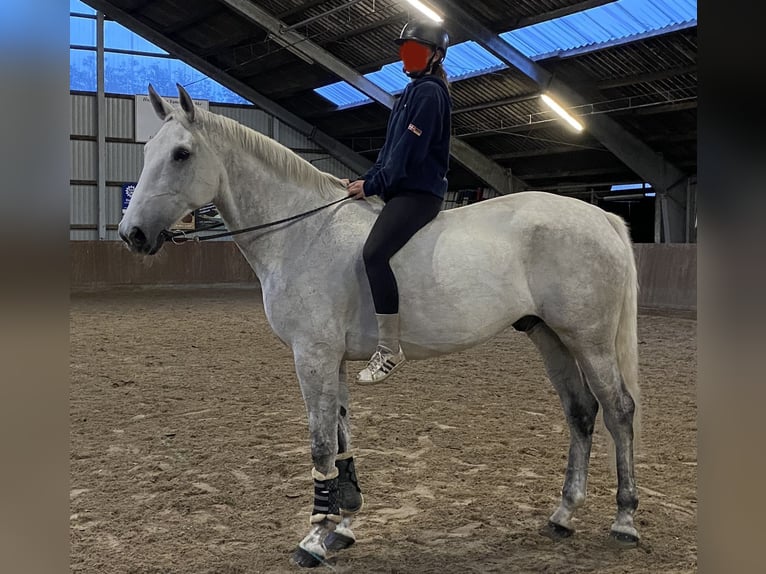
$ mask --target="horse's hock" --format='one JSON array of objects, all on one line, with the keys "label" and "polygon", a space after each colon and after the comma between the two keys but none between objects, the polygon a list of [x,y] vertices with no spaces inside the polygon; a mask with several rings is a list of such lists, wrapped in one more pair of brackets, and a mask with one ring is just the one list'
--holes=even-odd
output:
[{"label": "horse's hock", "polygon": [[[71,283],[74,289],[86,289],[111,286],[215,284],[257,284],[258,280],[234,243],[230,241],[219,241],[204,243],[190,243],[178,246],[166,245],[163,253],[148,262],[133,255],[122,244],[115,242],[79,241],[70,243]],[[697,253],[695,244],[634,244],[639,282],[639,308],[695,314],[697,307]]]},{"label": "horse's hock", "polygon": [[[305,528],[313,501],[305,411],[289,351],[272,333],[264,317],[257,285],[236,289],[138,289],[98,290],[73,294],[71,312],[71,482],[72,570],[81,573],[196,572],[291,572],[287,557]],[[587,501],[576,516],[577,532],[572,539],[555,543],[537,533],[555,504],[566,464],[567,426],[558,400],[543,370],[540,356],[526,336],[511,330],[470,351],[431,360],[408,363],[390,384],[361,388],[351,383],[351,420],[356,468],[366,503],[354,530],[359,541],[329,565],[341,572],[451,573],[477,571],[693,572],[696,567],[696,483],[695,320],[644,315],[638,319],[643,411],[643,438],[636,465],[641,501],[636,517],[643,543],[638,549],[618,553],[605,545],[605,520],[614,507],[614,481],[607,466],[608,442],[601,427],[595,434]],[[179,246],[171,258],[184,257]]]}]

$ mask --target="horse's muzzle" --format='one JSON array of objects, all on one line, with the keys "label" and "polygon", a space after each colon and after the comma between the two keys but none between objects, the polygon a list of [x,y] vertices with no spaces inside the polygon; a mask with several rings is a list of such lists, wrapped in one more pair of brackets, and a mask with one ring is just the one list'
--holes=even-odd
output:
[{"label": "horse's muzzle", "polygon": [[128,246],[132,251],[149,255],[155,254],[160,248],[165,240],[161,233],[155,242],[150,241],[144,232],[140,228],[133,226],[127,234],[120,229],[119,234],[121,238]]}]

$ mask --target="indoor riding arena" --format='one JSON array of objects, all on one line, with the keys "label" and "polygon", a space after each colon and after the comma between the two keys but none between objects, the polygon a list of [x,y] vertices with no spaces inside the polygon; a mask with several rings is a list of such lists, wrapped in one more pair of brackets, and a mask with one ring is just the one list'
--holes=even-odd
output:
[{"label": "indoor riding arena", "polygon": [[[452,0],[193,0],[71,0],[70,437],[70,505],[71,571],[80,574],[237,574],[324,571],[347,573],[697,573],[697,0],[478,0],[469,3]],[[364,503],[351,524],[355,543],[318,554],[306,544],[316,510],[312,421],[296,372],[293,348],[276,333],[270,305],[298,306],[298,298],[270,301],[276,279],[292,258],[272,268],[250,264],[243,254],[262,237],[277,237],[291,227],[277,220],[329,217],[300,206],[235,226],[213,202],[186,208],[153,249],[139,254],[119,225],[133,197],[149,184],[142,171],[154,148],[144,145],[164,126],[148,86],[187,113],[186,91],[198,108],[233,120],[275,141],[318,170],[353,181],[370,170],[384,145],[390,111],[408,83],[395,41],[406,23],[422,19],[438,22],[450,36],[444,64],[452,105],[448,186],[441,210],[458,214],[490,208],[517,194],[540,190],[618,215],[628,224],[637,279],[638,416],[634,418],[635,526],[641,538],[627,545],[610,531],[620,499],[613,441],[598,410],[587,478],[587,496],[567,529],[551,530],[549,519],[562,501],[571,434],[565,411],[532,338],[509,322],[495,337],[465,350],[404,363],[389,380],[368,387],[355,381],[367,360],[347,360],[349,444]],[[502,296],[477,277],[475,290],[437,302],[445,315],[473,301]],[[332,292],[345,286],[340,278],[325,285],[292,284],[290,293]],[[296,548],[316,559],[316,564],[295,563]],[[248,224],[272,227],[227,237]],[[465,245],[465,257],[475,256],[478,243]],[[317,257],[316,267],[339,264]],[[298,255],[318,246],[308,241]]]}]

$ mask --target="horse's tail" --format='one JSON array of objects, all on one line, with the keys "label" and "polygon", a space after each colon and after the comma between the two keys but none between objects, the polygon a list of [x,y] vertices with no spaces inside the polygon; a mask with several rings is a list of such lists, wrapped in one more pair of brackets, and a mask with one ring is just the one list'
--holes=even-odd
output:
[{"label": "horse's tail", "polygon": [[624,289],[622,306],[616,338],[616,347],[617,359],[623,380],[635,404],[634,420],[633,424],[634,434],[634,453],[638,448],[640,439],[641,421],[641,407],[638,371],[637,307],[638,283],[636,264],[632,244],[626,222],[620,217],[610,213],[606,213],[608,220],[619,236],[625,246],[625,257],[627,262],[628,272]]}]

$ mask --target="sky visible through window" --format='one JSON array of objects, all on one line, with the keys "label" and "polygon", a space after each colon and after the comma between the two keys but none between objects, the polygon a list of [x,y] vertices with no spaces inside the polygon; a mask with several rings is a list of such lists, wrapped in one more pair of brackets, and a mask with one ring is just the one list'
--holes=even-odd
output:
[{"label": "sky visible through window", "polygon": [[[105,93],[136,95],[147,93],[150,82],[162,96],[177,97],[176,83],[183,85],[193,98],[220,103],[249,104],[250,102],[185,63],[171,57],[163,50],[113,21],[106,21],[104,26],[105,60]],[[70,90],[95,92],[97,83],[96,56],[96,11],[80,1],[70,0]],[[126,50],[140,54],[117,53],[109,50]]]}]

